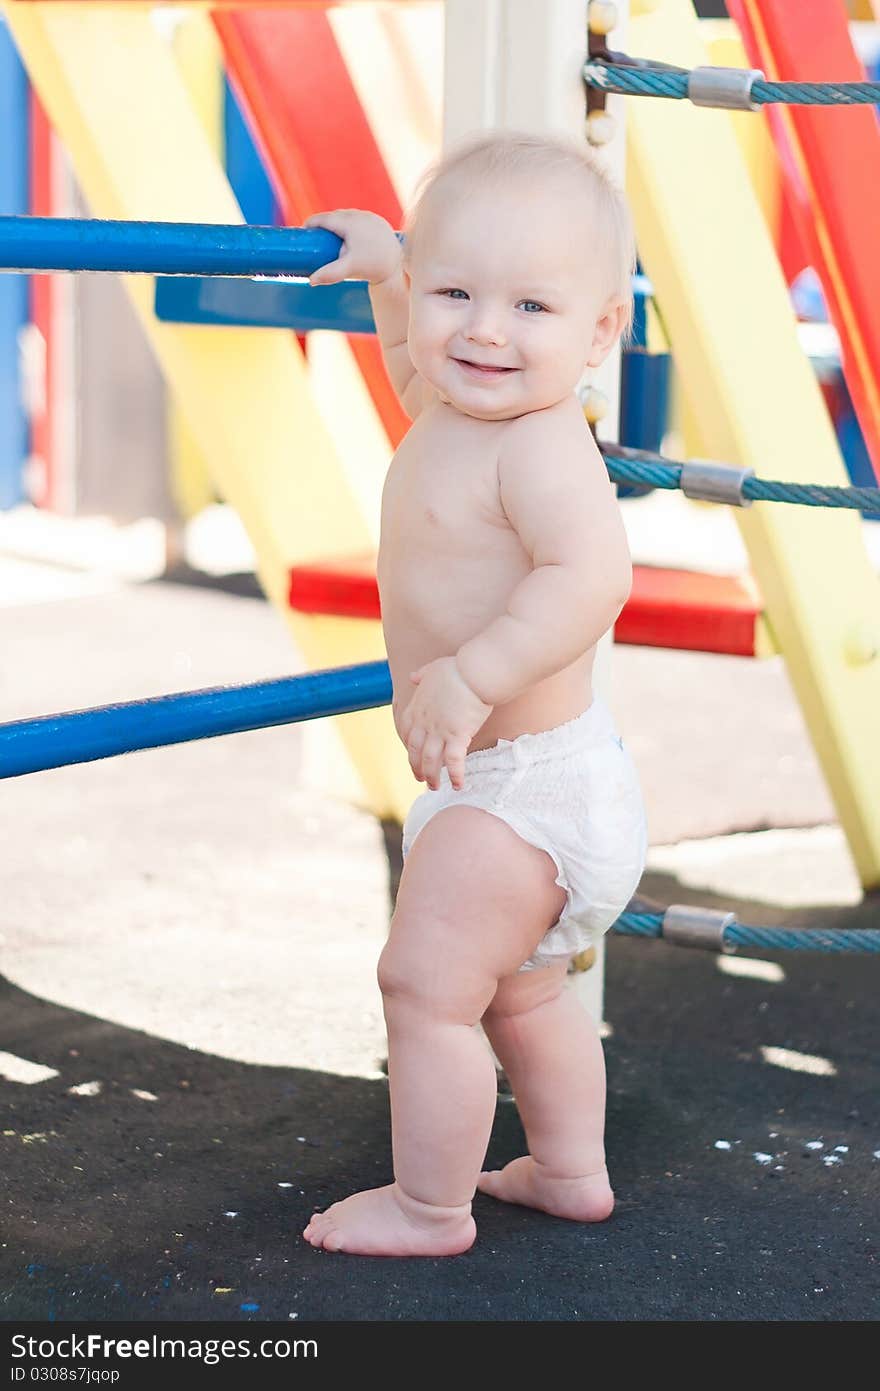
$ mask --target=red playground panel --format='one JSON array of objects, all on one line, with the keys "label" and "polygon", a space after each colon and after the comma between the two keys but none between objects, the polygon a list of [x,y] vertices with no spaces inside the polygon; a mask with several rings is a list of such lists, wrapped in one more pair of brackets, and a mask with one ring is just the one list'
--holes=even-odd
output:
[{"label": "red playground panel", "polygon": [[637,565],[633,567],[633,586],[630,596],[615,625],[614,636],[616,642],[629,645],[642,645],[752,657],[756,655],[757,627],[764,605],[751,575],[725,576]]},{"label": "red playground panel", "polygon": [[[876,477],[880,480],[880,254],[880,130],[876,110],[870,105],[841,107],[769,106],[768,115],[790,208],[807,258],[819,275],[831,316],[841,340],[844,373]],[[728,0],[728,9],[739,26],[750,62],[764,71],[769,81],[865,82],[865,70],[852,44],[845,0],[809,0],[808,4],[787,0]]]},{"label": "red playground panel", "polygon": [[376,553],[370,552],[318,562],[313,562],[292,567],[289,578],[289,606],[299,612],[328,614],[338,616],[372,619],[380,619],[380,605],[376,574]]},{"label": "red playground panel", "polygon": [[[764,606],[751,575],[731,577],[635,565],[632,592],[615,626],[615,641],[629,645],[643,645],[744,656],[755,656],[757,624]],[[289,606],[301,612],[379,619],[380,608],[373,552],[295,566],[290,570]]]},{"label": "red playground panel", "polygon": [[[326,14],[320,9],[295,7],[287,10],[214,13],[213,21],[224,47],[228,75],[250,123],[287,225],[297,226],[313,213],[344,207],[363,207],[380,214],[397,230],[403,213]],[[373,334],[348,335],[348,340],[391,444],[395,449],[411,425],[387,376],[378,340]]]},{"label": "red playground panel", "polygon": [[[50,274],[30,276],[30,317],[43,345],[44,377],[41,398],[31,402],[30,423],[31,429],[30,448],[32,459],[41,461],[42,470],[40,478],[30,480],[29,493],[35,505],[60,510],[57,483],[56,421],[53,406],[55,395],[54,367],[55,349],[54,333],[58,314],[58,287]],[[35,216],[53,216],[56,212],[53,196],[52,132],[45,112],[32,87],[30,97],[30,213]]]}]

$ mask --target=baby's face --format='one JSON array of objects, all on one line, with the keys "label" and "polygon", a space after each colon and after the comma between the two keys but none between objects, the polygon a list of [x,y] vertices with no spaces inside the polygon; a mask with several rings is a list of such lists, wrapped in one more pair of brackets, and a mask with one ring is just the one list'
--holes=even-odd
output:
[{"label": "baby's face", "polygon": [[608,325],[603,314],[605,303],[591,269],[588,206],[576,189],[566,200],[558,191],[543,191],[531,200],[520,189],[501,194],[478,191],[456,198],[427,224],[410,269],[409,350],[414,366],[438,391],[442,400],[465,414],[488,420],[512,418],[551,406],[572,394],[587,365],[598,365],[618,335],[618,321]]}]

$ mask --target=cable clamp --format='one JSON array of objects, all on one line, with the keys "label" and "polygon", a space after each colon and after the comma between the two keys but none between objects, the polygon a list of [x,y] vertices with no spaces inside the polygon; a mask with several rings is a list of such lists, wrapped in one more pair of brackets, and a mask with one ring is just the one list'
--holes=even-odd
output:
[{"label": "cable clamp", "polygon": [[754,82],[766,79],[762,70],[731,68],[716,66],[699,66],[688,74],[687,95],[693,104],[700,106],[739,110],[757,111],[761,107],[752,100],[751,93]]},{"label": "cable clamp", "polygon": [[744,508],[752,506],[752,499],[746,498],[742,491],[745,480],[755,476],[753,468],[742,469],[701,459],[694,459],[681,464],[680,489],[686,496],[697,499],[728,504]]},{"label": "cable clamp", "polygon": [[736,924],[737,920],[735,913],[687,905],[670,905],[663,915],[661,934],[663,940],[681,946],[701,948],[728,954],[735,952],[735,945],[724,942],[724,933],[727,927]]}]

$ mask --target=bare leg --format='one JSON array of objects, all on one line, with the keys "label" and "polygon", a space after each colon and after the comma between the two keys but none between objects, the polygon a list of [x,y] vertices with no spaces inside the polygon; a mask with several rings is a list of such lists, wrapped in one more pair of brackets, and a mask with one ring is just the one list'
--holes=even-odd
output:
[{"label": "bare leg", "polygon": [[483,1027],[509,1078],[531,1152],[509,1163],[503,1170],[481,1173],[478,1189],[504,1201],[533,1206],[562,1217],[585,1221],[602,1221],[610,1215],[614,1201],[607,1174],[604,1151],[605,1079],[604,1056],[595,1024],[565,985],[565,965],[522,973],[502,982],[482,1021]]},{"label": "bare leg", "polygon": [[405,863],[389,938],[380,960],[379,977],[388,1029],[394,1184],[356,1194],[313,1216],[303,1234],[314,1247],[362,1254],[427,1255],[453,1254],[466,1250],[476,1238],[471,1203],[490,1134],[496,1099],[495,1072],[488,1050],[474,1027],[492,1001],[500,980],[525,960],[560,913],[565,894],[555,883],[555,867],[549,856],[522,841],[502,820],[478,809],[462,807],[444,809],[422,830]]}]

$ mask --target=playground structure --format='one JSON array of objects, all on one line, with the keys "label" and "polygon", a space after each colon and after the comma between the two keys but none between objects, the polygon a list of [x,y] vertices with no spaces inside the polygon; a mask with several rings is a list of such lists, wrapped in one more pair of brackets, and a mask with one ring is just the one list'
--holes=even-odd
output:
[{"label": "playground structure", "polygon": [[[174,461],[179,494],[198,499],[215,490],[238,510],[255,545],[261,582],[316,676],[358,671],[373,678],[332,706],[356,778],[349,791],[377,815],[404,817],[415,789],[387,710],[373,560],[382,477],[408,423],[390,389],[364,307],[364,287],[342,286],[336,294],[278,281],[252,282],[252,274],[304,274],[333,255],[330,234],[234,232],[243,215],[218,158],[216,125],[199,114],[197,84],[146,13],[91,2],[76,9],[12,0],[4,11],[28,74],[78,173],[94,222],[60,222],[50,200],[35,208],[51,221],[7,223],[0,232],[0,264],[21,269],[121,269],[136,313],[175,396],[182,438]],[[640,257],[655,298],[644,306],[641,352],[668,348],[676,365],[679,425],[689,453],[720,459],[757,477],[835,486],[849,481],[821,392],[799,342],[765,204],[758,201],[735,123],[761,118],[634,98],[627,106],[626,180],[635,209]],[[768,505],[736,509],[752,573],[744,578],[640,569],[616,639],[757,656],[783,654],[865,888],[880,884],[880,755],[871,739],[880,702],[880,595],[855,516]],[[212,15],[229,73],[264,160],[280,219],[294,225],[321,208],[357,203],[400,223],[401,194],[440,133],[424,71],[394,14],[362,16],[364,33],[377,24],[408,74],[410,109],[421,112],[421,138],[401,153],[354,82],[323,6],[258,11],[242,6]],[[446,0],[446,40],[469,59],[444,75],[443,141],[484,126],[583,129],[583,92],[571,80],[571,53],[586,57],[582,4],[564,0],[540,9],[517,0],[504,8]],[[868,310],[877,267],[865,263],[865,242],[843,242],[854,193],[831,169],[805,186],[826,211],[818,272],[844,345],[847,380],[874,470],[878,360]],[[631,6],[630,24],[589,39],[593,66],[606,45],[693,70],[714,58],[687,0]],[[880,167],[880,136],[871,109],[830,113],[863,133],[858,149],[864,228],[880,228],[880,209],[865,202],[865,167]],[[609,443],[615,431],[617,383],[611,375],[600,384],[610,406],[599,433]],[[621,97],[613,97],[613,158],[623,170]],[[306,688],[291,719],[330,713]],[[168,224],[153,255],[134,224]],[[775,14],[784,32],[784,5],[742,5],[753,20]],[[288,82],[293,57],[306,51],[313,60],[298,83]],[[804,141],[797,168],[817,171],[821,154]],[[26,733],[10,726],[0,734],[3,757]],[[241,258],[217,264],[216,254],[237,239]],[[819,9],[840,26],[843,5],[823,0]],[[293,259],[266,261],[264,252],[287,247]],[[45,744],[51,720],[27,736]],[[346,786],[338,763],[327,784]],[[631,391],[625,413],[640,418]]]}]

